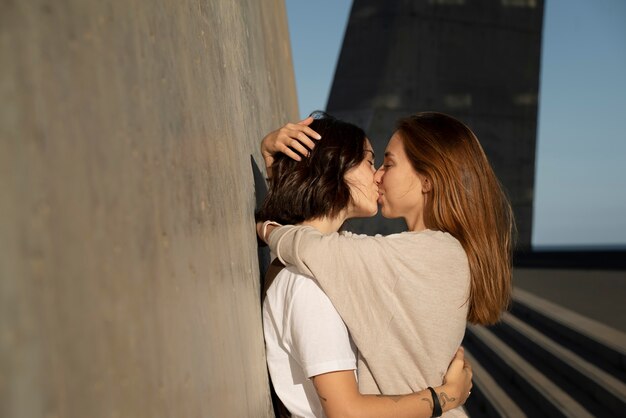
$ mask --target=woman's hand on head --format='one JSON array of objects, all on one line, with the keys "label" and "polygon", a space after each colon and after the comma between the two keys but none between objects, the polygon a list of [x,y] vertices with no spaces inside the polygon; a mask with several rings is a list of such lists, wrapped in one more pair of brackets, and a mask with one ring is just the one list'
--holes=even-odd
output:
[{"label": "woman's hand on head", "polygon": [[445,401],[454,404],[453,408],[464,404],[469,396],[472,386],[472,370],[471,365],[467,359],[465,359],[463,347],[459,347],[443,379],[442,393],[446,394],[445,399],[440,393],[440,402],[443,406]]},{"label": "woman's hand on head", "polygon": [[274,160],[274,155],[279,152],[284,154],[297,161],[301,160],[303,156],[307,156],[310,149],[315,148],[315,142],[311,138],[318,140],[322,137],[308,126],[314,121],[313,117],[309,117],[297,123],[288,123],[279,129],[269,133],[263,139],[261,143],[261,151],[268,171]]}]

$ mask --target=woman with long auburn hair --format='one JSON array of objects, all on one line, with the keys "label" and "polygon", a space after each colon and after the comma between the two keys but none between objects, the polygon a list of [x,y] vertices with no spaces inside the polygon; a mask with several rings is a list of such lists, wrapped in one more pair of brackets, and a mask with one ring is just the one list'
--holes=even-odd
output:
[{"label": "woman with long auburn hair", "polygon": [[[397,124],[397,131],[413,169],[432,187],[426,195],[423,215],[425,228],[449,233],[459,241],[465,250],[469,262],[471,283],[470,287],[468,321],[475,324],[489,325],[498,321],[501,312],[509,306],[511,291],[511,257],[514,225],[511,207],[497,179],[477,138],[469,128],[459,121],[442,113],[426,112],[403,118]],[[381,181],[386,168],[383,164],[380,175]]]},{"label": "woman with long auburn hair", "polygon": [[[468,127],[453,117],[437,112],[423,112],[401,119],[385,151],[384,162],[373,177],[378,189],[378,200],[383,216],[390,218],[404,218],[409,231],[387,236],[369,236],[346,233],[323,234],[308,226],[278,226],[265,223],[257,223],[259,234],[283,263],[293,265],[301,272],[315,278],[344,321],[359,351],[358,364],[359,388],[362,393],[396,394],[413,392],[440,384],[450,359],[462,341],[467,321],[479,324],[494,324],[509,303],[511,290],[511,261],[513,222],[511,207],[476,137]],[[268,134],[263,140],[262,151],[267,163],[278,152],[307,154],[301,150],[306,123]],[[460,408],[445,413],[449,417],[466,416]]]}]

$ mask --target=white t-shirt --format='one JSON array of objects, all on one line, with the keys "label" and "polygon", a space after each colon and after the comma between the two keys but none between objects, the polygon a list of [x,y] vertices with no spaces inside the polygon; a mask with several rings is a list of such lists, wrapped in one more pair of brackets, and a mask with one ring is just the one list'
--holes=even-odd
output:
[{"label": "white t-shirt", "polygon": [[350,338],[346,326],[328,298],[314,279],[301,274],[293,267],[286,267],[276,277],[267,292],[263,308],[263,323],[268,367],[276,393],[294,417],[325,417],[322,407],[310,378],[317,375],[334,371],[356,370],[356,350]]}]

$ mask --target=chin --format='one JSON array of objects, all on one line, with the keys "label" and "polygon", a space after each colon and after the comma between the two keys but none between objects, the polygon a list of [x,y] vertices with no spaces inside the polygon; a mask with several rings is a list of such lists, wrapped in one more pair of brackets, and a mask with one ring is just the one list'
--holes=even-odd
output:
[{"label": "chin", "polygon": [[398,216],[394,214],[388,209],[387,209],[383,206],[382,206],[380,211],[383,217],[389,219],[394,219],[398,217]]},{"label": "chin", "polygon": [[352,217],[356,218],[364,218],[371,217],[375,216],[378,212],[378,207],[376,206],[372,208],[363,208],[357,213]]}]

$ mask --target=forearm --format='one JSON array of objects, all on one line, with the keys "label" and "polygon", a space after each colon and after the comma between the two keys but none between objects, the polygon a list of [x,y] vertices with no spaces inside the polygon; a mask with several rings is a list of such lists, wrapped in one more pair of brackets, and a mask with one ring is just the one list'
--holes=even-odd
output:
[{"label": "forearm", "polygon": [[[313,377],[313,381],[325,412],[328,418],[426,418],[432,417],[434,404],[431,392],[427,389],[410,394],[397,396],[375,395],[361,395],[358,391],[353,373],[349,372],[336,372]],[[455,389],[445,385],[434,388],[443,412],[458,407],[461,403],[457,397],[451,395]]]},{"label": "forearm", "polygon": [[[361,399],[359,403],[359,412],[354,414],[355,417],[372,418],[378,417],[383,418],[430,418],[433,413],[433,400],[430,391],[427,389],[422,391],[407,395],[396,396],[376,395],[360,395]],[[459,406],[458,402],[447,394],[444,386],[435,388],[443,413]]]},{"label": "forearm", "polygon": [[[326,267],[328,263],[336,261],[336,259],[327,257],[328,245],[322,245],[321,242],[323,235],[318,231],[311,227],[296,226],[287,226],[279,229],[273,225],[267,226],[266,241],[272,250],[285,265],[295,265],[301,273],[316,276],[310,266],[322,266]],[[303,250],[303,248],[310,247],[312,242],[314,247]],[[307,243],[303,246],[303,240]]]}]

